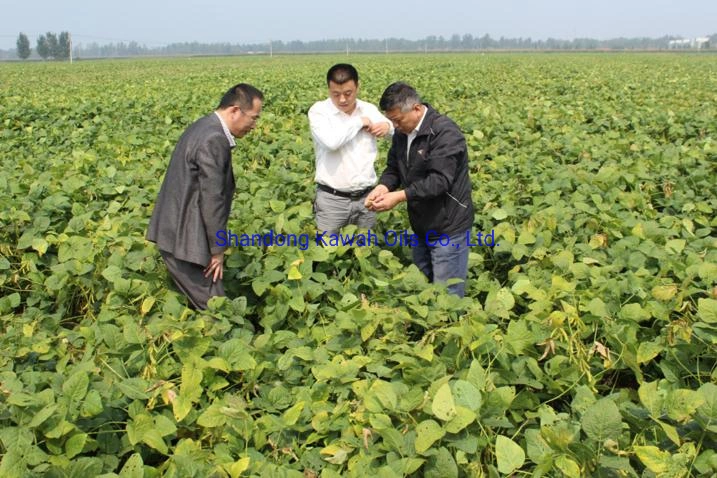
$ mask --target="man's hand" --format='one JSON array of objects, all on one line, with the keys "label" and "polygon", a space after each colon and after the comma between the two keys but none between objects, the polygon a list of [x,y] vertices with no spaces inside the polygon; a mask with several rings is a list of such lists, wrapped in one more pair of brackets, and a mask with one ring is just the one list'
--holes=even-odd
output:
[{"label": "man's hand", "polygon": [[390,125],[384,121],[380,123],[373,123],[368,126],[366,130],[371,134],[376,137],[383,137],[389,133],[390,129]]},{"label": "man's hand", "polygon": [[370,192],[366,198],[364,205],[368,210],[373,210],[372,205],[375,200],[379,197],[385,194],[389,191],[387,187],[383,184],[379,184]]},{"label": "man's hand", "polygon": [[212,256],[208,265],[204,270],[204,276],[207,277],[213,276],[211,281],[216,282],[218,278],[220,281],[223,277],[223,266],[224,252]]},{"label": "man's hand", "polygon": [[370,210],[378,212],[387,211],[394,208],[398,203],[406,201],[405,191],[401,190],[402,191],[386,192],[378,195],[369,202],[371,195],[376,189],[366,198],[368,203],[367,208]]}]

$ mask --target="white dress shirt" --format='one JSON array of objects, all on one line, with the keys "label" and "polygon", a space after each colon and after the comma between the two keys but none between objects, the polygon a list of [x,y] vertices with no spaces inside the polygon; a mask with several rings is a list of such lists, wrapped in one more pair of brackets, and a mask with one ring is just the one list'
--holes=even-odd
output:
[{"label": "white dress shirt", "polygon": [[233,148],[237,145],[236,144],[234,137],[230,132],[228,127],[221,116],[217,111],[214,112],[217,117],[218,117],[222,127],[223,131],[229,142],[230,147]]},{"label": "white dress shirt", "polygon": [[315,181],[340,191],[348,192],[359,191],[373,186],[377,179],[374,164],[378,151],[375,137],[363,129],[361,117],[366,116],[373,123],[385,122],[390,125],[390,134],[394,133],[392,123],[373,105],[358,99],[354,110],[350,116],[338,109],[330,98],[313,104],[308,113],[309,123],[314,144],[316,159]]}]

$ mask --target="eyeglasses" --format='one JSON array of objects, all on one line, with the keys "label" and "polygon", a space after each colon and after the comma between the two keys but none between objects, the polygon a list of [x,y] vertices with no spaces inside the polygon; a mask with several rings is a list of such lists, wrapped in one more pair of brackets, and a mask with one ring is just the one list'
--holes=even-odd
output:
[{"label": "eyeglasses", "polygon": [[249,117],[252,123],[256,123],[259,118],[260,118],[260,114],[250,114],[240,108],[240,110],[242,113],[244,115]]}]

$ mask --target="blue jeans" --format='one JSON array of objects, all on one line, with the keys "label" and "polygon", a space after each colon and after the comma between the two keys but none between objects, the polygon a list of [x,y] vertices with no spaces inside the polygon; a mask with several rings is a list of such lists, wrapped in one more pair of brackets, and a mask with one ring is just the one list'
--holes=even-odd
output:
[{"label": "blue jeans", "polygon": [[441,283],[453,278],[462,279],[460,283],[453,284],[447,287],[449,293],[464,297],[469,253],[469,248],[466,242],[468,233],[464,232],[450,237],[444,235],[438,240],[426,243],[424,238],[419,238],[419,245],[411,248],[414,263],[428,278],[432,282]]}]

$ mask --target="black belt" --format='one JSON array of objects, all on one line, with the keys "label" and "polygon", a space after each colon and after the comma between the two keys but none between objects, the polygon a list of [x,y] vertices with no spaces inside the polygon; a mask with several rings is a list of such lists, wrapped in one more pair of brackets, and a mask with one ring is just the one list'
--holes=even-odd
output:
[{"label": "black belt", "polygon": [[374,187],[369,187],[363,190],[350,192],[340,191],[320,183],[317,183],[316,185],[318,189],[336,196],[353,199],[357,199],[362,197],[370,192]]}]

